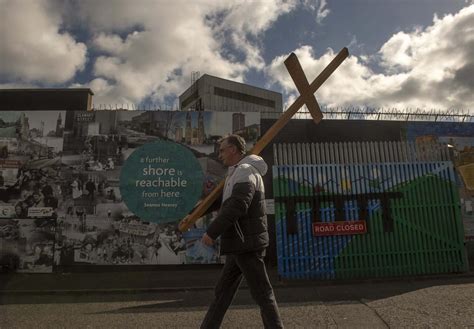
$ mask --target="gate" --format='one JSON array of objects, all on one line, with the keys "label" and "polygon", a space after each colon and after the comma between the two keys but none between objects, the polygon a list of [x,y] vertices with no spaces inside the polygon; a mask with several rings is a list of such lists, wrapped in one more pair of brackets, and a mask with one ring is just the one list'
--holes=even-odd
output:
[{"label": "gate", "polygon": [[466,271],[468,266],[463,240],[463,230],[459,208],[459,198],[452,164],[444,147],[437,145],[419,145],[403,142],[390,143],[364,143],[276,145],[274,151],[276,164],[273,168],[273,178],[279,275],[285,278],[317,278],[326,279],[380,277],[456,272]]}]

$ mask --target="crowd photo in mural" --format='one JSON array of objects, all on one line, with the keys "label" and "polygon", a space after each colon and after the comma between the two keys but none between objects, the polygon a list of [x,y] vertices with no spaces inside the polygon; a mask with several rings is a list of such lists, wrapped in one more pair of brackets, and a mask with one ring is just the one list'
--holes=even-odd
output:
[{"label": "crowd photo in mural", "polygon": [[[225,175],[226,170],[218,159],[217,142],[221,137],[231,133],[238,133],[245,137],[250,149],[260,135],[260,113],[141,111],[98,111],[94,112],[72,111],[26,111],[22,112],[0,112],[0,261],[20,272],[52,272],[55,266],[84,265],[135,265],[219,263],[218,244],[212,248],[201,244],[200,239],[207,226],[216,214],[210,213],[200,219],[190,231],[181,234],[177,226],[183,215],[192,210],[195,202],[209,193]],[[153,208],[147,213],[141,210],[142,206],[161,206],[145,199],[152,194],[158,200],[174,195],[178,203],[166,203],[169,209]],[[142,175],[153,174],[154,180],[137,179],[133,182],[122,171],[130,172],[138,165],[135,161],[144,162],[140,168]],[[195,189],[193,197],[187,198],[186,191]],[[182,153],[192,160],[182,164]],[[186,167],[187,163],[196,163],[194,167]],[[177,192],[177,184],[181,184],[181,192]],[[168,175],[165,181],[165,176],[157,177],[163,172]],[[188,201],[183,207],[182,200]]]}]

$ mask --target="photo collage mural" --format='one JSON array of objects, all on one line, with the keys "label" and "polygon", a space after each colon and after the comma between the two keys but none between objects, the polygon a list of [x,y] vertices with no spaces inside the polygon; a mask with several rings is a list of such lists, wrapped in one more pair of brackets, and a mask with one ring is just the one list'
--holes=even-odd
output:
[{"label": "photo collage mural", "polygon": [[21,112],[0,112],[0,263],[6,264],[20,272],[52,272],[56,266],[85,265],[152,265],[221,263],[217,245],[213,248],[202,245],[199,240],[216,213],[210,213],[198,220],[194,228],[182,234],[177,227],[180,220],[225,177],[226,170],[218,160],[217,140],[230,133],[238,133],[246,139],[248,148],[252,147],[260,135],[260,113],[146,111],[25,111]]}]

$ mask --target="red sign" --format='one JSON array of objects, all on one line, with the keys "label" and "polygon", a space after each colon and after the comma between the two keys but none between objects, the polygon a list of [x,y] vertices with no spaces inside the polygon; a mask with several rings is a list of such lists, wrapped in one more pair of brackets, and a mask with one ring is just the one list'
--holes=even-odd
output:
[{"label": "red sign", "polygon": [[321,222],[313,223],[313,236],[321,236],[344,235],[363,234],[367,232],[366,221],[362,220],[356,221],[347,221],[325,222],[326,223]]}]

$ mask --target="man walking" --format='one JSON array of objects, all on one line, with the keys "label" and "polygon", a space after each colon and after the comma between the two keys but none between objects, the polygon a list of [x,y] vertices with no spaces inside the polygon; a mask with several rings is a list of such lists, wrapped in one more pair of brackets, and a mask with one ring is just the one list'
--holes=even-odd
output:
[{"label": "man walking", "polygon": [[228,167],[228,173],[224,188],[221,208],[216,218],[209,226],[201,241],[207,245],[212,245],[217,238],[221,236],[221,254],[226,254],[226,261],[220,277],[215,288],[215,296],[203,321],[201,328],[220,328],[223,318],[235,295],[244,276],[252,296],[259,306],[263,322],[265,328],[283,328],[278,308],[270,282],[264,264],[265,249],[269,244],[269,239],[265,209],[264,187],[262,177],[267,172],[267,166],[263,159],[256,155],[245,156],[245,140],[237,135],[231,135],[220,140],[219,157],[224,165]]}]

